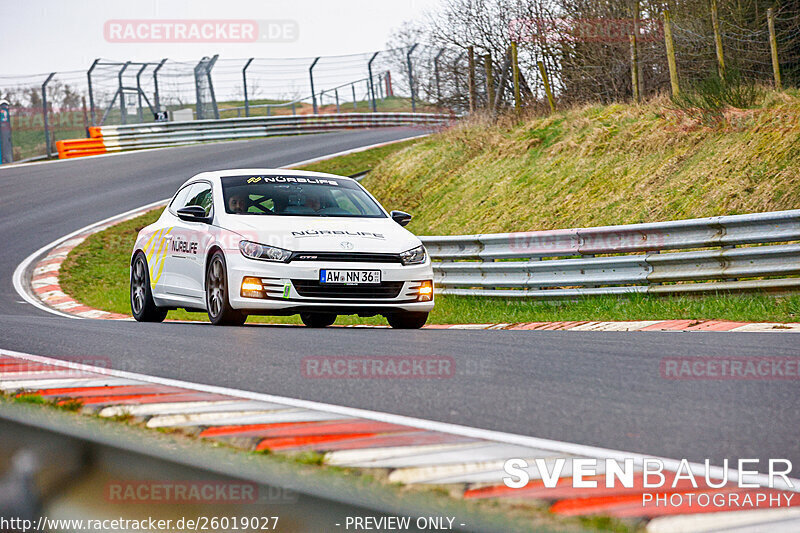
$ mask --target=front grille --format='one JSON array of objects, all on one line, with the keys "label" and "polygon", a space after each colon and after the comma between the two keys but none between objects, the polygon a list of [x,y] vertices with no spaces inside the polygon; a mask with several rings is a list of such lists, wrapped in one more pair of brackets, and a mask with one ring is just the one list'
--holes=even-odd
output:
[{"label": "front grille", "polygon": [[341,262],[390,263],[402,263],[399,254],[385,253],[368,253],[346,252],[293,252],[289,260],[290,262],[295,261],[318,261]]},{"label": "front grille", "polygon": [[379,284],[369,285],[357,285],[323,284],[316,280],[291,280],[298,294],[304,297],[325,298],[342,298],[363,299],[396,298],[400,292],[403,286],[403,282],[383,282]]}]

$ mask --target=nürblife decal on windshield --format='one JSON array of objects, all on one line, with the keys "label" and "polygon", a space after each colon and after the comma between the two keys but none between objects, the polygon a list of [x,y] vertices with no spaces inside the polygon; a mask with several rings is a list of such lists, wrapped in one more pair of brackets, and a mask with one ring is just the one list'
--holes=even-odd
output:
[{"label": "n\u00fcrblife decal on windshield", "polygon": [[305,237],[312,237],[332,235],[343,235],[377,239],[385,239],[384,235],[380,233],[366,232],[357,231],[357,232],[345,230],[306,230],[302,231],[291,231],[292,236],[300,238]]},{"label": "n\u00fcrblife decal on windshield", "polygon": [[247,179],[246,183],[250,184],[261,183],[284,183],[313,184],[322,185],[337,186],[340,184],[336,180],[324,178],[316,178],[296,176],[254,176]]}]

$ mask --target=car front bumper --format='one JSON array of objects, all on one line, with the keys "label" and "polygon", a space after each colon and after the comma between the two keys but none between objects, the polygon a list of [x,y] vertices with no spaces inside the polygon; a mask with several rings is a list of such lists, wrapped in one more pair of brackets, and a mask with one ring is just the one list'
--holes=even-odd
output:
[{"label": "car front bumper", "polygon": [[[290,263],[276,263],[249,259],[239,254],[232,254],[226,258],[228,270],[229,298],[231,307],[255,314],[292,314],[303,311],[329,312],[339,314],[384,314],[400,311],[429,312],[434,306],[432,291],[428,301],[422,301],[417,291],[423,281],[432,281],[433,273],[429,258],[424,264],[404,266],[398,263],[334,262],[324,261],[294,261]],[[320,269],[353,270],[381,270],[381,285],[373,287],[368,285],[351,286],[319,284]],[[260,280],[264,289],[261,297],[247,297],[242,295],[242,283],[245,277],[254,277]]]}]

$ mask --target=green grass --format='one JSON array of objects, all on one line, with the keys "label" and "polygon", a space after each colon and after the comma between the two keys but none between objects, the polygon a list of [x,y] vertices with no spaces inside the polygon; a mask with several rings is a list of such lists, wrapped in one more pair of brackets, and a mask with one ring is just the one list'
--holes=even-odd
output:
[{"label": "green grass", "polygon": [[75,412],[79,411],[83,405],[81,401],[73,399],[63,400],[46,398],[38,394],[26,393],[17,394],[15,395],[5,394],[1,395],[13,402],[20,403],[51,406],[64,411]]},{"label": "green grass", "polygon": [[546,117],[502,118],[495,123],[479,117],[416,143],[407,150],[383,161],[362,182],[384,204],[416,215],[408,229],[418,234],[440,235],[552,229],[635,223],[797,208],[800,204],[800,100],[796,92],[767,93],[756,109],[725,109],[723,121],[711,128],[665,99],[638,105],[585,105]]}]

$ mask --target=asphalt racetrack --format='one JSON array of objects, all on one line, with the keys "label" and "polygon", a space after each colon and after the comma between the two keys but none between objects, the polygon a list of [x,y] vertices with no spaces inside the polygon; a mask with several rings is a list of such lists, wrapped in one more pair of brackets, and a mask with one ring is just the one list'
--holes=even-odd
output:
[{"label": "asphalt racetrack", "polygon": [[[482,330],[406,330],[342,328],[313,329],[282,326],[213,327],[206,324],[142,324],[133,322],[59,318],[23,302],[12,286],[12,272],[29,254],[63,235],[110,216],[171,196],[181,182],[197,172],[227,168],[276,167],[352,148],[420,134],[419,130],[401,128],[276,138],[127,153],[119,155],[0,169],[0,348],[55,357],[106,357],[114,368],[170,378],[381,411],[532,436],[655,455],[721,464],[723,459],[762,458],[758,470],[766,471],[768,458],[789,458],[794,465],[793,478],[800,474],[800,388],[798,380],[691,381],[663,379],[660,369],[661,358],[695,356],[797,356],[800,352],[800,335],[773,333],[504,331]],[[442,379],[308,379],[300,372],[303,357],[326,355],[432,355],[453,357],[454,376]]]}]

